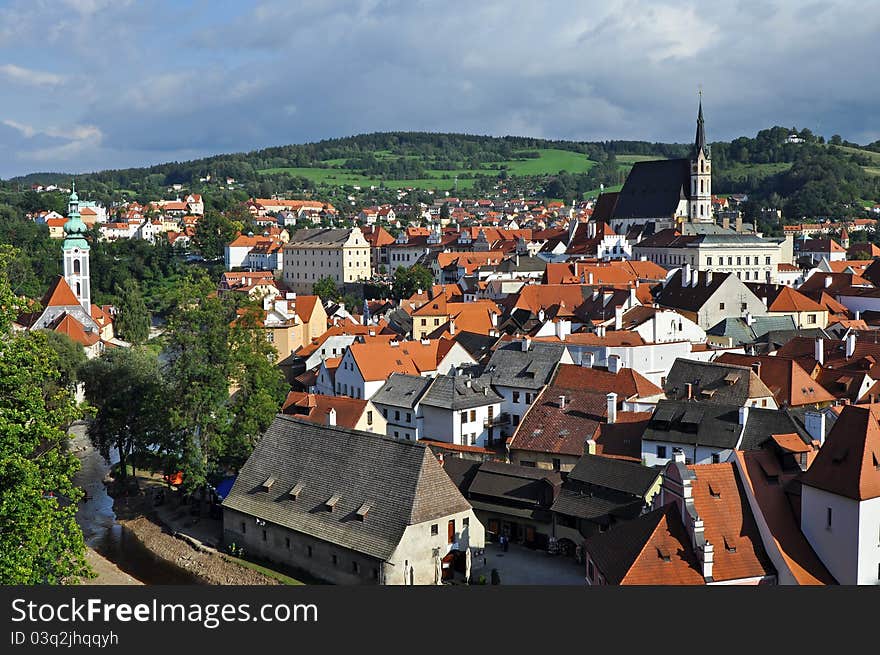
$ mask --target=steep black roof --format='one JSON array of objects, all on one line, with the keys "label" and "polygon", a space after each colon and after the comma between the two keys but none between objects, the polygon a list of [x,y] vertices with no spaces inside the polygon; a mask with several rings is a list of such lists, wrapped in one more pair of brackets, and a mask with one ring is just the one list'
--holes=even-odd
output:
[{"label": "steep black roof", "polygon": [[[407,526],[465,511],[471,507],[428,448],[421,444],[396,440],[370,433],[318,424],[284,415],[277,415],[242,468],[223,506],[360,553],[383,560],[390,558],[397,547]],[[339,497],[331,512],[326,503],[332,497]],[[368,510],[362,521],[357,515],[366,505]],[[264,485],[270,478],[272,482],[268,488]]]},{"label": "steep black roof", "polygon": [[480,362],[491,353],[491,348],[498,342],[499,338],[476,333],[463,331],[455,336],[455,341],[460,345],[478,362]]},{"label": "steep black roof", "polygon": [[[670,277],[657,296],[655,301],[662,306],[694,312],[698,312],[718,290],[730,276],[737,277],[732,273],[713,273],[710,281],[704,271],[699,272],[696,286],[682,286],[682,270],[680,269]],[[741,281],[741,293],[755,296]],[[756,303],[760,301],[755,297]]]},{"label": "steep black roof", "polygon": [[604,457],[596,455],[584,454],[568,475],[568,479],[627,493],[636,496],[643,497],[655,483],[661,472],[638,463]]},{"label": "steep black roof", "polygon": [[614,218],[642,218],[673,217],[681,199],[689,199],[690,175],[690,161],[686,159],[663,160],[639,162],[634,164],[620,193],[613,214]]},{"label": "steep black roof", "polygon": [[749,407],[747,411],[745,430],[739,423],[741,406],[690,400],[660,400],[643,435],[643,441],[656,441],[690,445],[698,445],[723,449],[734,449],[739,442],[739,450],[757,450],[774,434],[796,434],[809,445],[810,439],[801,422],[786,408],[779,410]]}]

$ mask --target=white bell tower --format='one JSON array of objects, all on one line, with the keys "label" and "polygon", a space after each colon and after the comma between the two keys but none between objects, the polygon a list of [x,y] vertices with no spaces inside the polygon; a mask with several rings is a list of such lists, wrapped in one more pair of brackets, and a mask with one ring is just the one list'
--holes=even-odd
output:
[{"label": "white bell tower", "polygon": [[691,168],[690,177],[690,185],[689,220],[693,222],[715,222],[712,212],[711,171],[711,155],[709,146],[706,142],[701,99],[700,98],[696,135],[690,163]]},{"label": "white bell tower", "polygon": [[65,239],[63,245],[63,262],[64,278],[88,315],[91,316],[89,245],[85,238],[87,227],[81,219],[79,211],[78,197],[75,191],[75,182],[69,199],[68,220],[64,225]]}]

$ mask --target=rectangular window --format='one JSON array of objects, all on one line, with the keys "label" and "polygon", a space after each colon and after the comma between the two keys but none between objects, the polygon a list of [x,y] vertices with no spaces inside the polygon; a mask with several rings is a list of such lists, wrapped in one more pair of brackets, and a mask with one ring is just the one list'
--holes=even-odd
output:
[{"label": "rectangular window", "polygon": [[448,544],[454,543],[455,533],[455,520],[453,519],[448,521]]},{"label": "rectangular window", "polygon": [[246,533],[246,526],[245,522],[241,522],[241,531],[243,534]]},{"label": "rectangular window", "polygon": [[466,517],[462,519],[462,523],[463,527],[468,527],[469,525],[469,517]]},{"label": "rectangular window", "polygon": [[467,423],[467,413],[466,411],[462,411],[460,415],[461,419],[461,424],[463,425]]},{"label": "rectangular window", "polygon": [[807,315],[807,323],[810,324],[815,324],[816,322],[816,315],[812,314]]},{"label": "rectangular window", "polygon": [[659,445],[657,446],[656,447],[656,454],[658,458],[666,458],[666,446],[663,446]]},{"label": "rectangular window", "polygon": [[399,410],[395,410],[395,420],[399,420],[400,418],[400,412]]},{"label": "rectangular window", "polygon": [[512,402],[515,403],[519,403],[520,401],[520,392],[516,391],[515,390],[512,394]]},{"label": "rectangular window", "polygon": [[388,415],[387,407],[382,409],[383,417],[387,419]]},{"label": "rectangular window", "polygon": [[708,267],[712,265],[712,257],[707,257],[706,263]]},{"label": "rectangular window", "polygon": [[291,545],[290,543],[290,539],[289,537],[285,537],[285,543],[286,549],[288,549],[289,550]]},{"label": "rectangular window", "polygon": [[406,422],[409,423],[411,422],[411,413],[407,412],[406,415]]},{"label": "rectangular window", "polygon": [[472,409],[471,411],[470,409],[470,419],[468,419],[472,422],[476,421],[476,411]]},{"label": "rectangular window", "polygon": [[765,257],[765,263],[766,265],[770,265],[771,263],[771,258],[772,257],[769,256]]},{"label": "rectangular window", "polygon": [[262,530],[262,539],[264,542],[267,541],[267,532],[264,528],[264,530]]},{"label": "rectangular window", "polygon": [[432,524],[431,527],[431,535],[433,536],[437,536],[438,534],[438,524]]},{"label": "rectangular window", "polygon": [[736,263],[737,265],[741,265],[741,257],[736,257]]},{"label": "rectangular window", "polygon": [[556,472],[561,470],[561,460],[558,458],[553,458],[552,461],[553,468]]},{"label": "rectangular window", "polygon": [[536,462],[532,461],[521,460],[519,463],[521,466],[528,467],[536,467]]},{"label": "rectangular window", "polygon": [[313,549],[311,545],[307,546],[307,557],[311,558],[313,555]]},{"label": "rectangular window", "polygon": [[720,303],[719,304],[719,310],[724,310],[725,308],[725,304],[726,303],[722,302]]},{"label": "rectangular window", "polygon": [[832,509],[831,507],[827,507],[826,522],[826,529],[831,529],[832,525]]},{"label": "rectangular window", "polygon": [[352,564],[352,572],[355,574],[359,574],[359,564],[357,561],[353,561]]},{"label": "rectangular window", "polygon": [[373,412],[368,410],[367,415],[367,424],[372,426],[373,422]]},{"label": "rectangular window", "polygon": [[716,453],[712,453],[711,460],[713,464],[721,463],[720,462],[720,454]]}]

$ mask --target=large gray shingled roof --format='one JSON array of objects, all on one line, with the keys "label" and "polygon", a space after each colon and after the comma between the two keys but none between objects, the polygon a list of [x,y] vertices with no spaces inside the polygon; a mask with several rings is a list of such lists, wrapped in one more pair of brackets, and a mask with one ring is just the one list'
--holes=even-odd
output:
[{"label": "large gray shingled roof", "polygon": [[[407,526],[444,517],[471,507],[428,448],[420,444],[395,440],[371,433],[317,424],[278,414],[242,468],[223,506],[381,560],[389,559],[397,547]],[[338,496],[338,501],[331,512],[325,504],[333,496]],[[356,513],[366,506],[368,510],[362,521]],[[263,485],[270,478],[274,479],[267,491]],[[290,492],[296,487],[299,492],[295,499]]]},{"label": "large gray shingled roof", "polygon": [[496,349],[485,368],[481,380],[489,384],[538,390],[549,382],[565,352],[565,346],[561,344],[534,342],[530,343],[527,351],[522,351],[522,341],[518,340],[506,344]]},{"label": "large gray shingled roof", "polygon": [[425,405],[453,410],[460,410],[500,403],[504,399],[484,380],[477,380],[463,376],[437,375],[420,401]]},{"label": "large gray shingled roof", "polygon": [[412,409],[420,401],[431,382],[431,378],[399,373],[392,373],[383,386],[375,393],[371,399],[374,404],[381,404]]}]

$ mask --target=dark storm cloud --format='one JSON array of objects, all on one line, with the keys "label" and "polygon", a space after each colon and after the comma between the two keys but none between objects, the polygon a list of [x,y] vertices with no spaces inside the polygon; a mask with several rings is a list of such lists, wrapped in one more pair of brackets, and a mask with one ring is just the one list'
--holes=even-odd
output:
[{"label": "dark storm cloud", "polygon": [[[880,14],[854,1],[804,3],[799,1],[706,3],[683,1],[445,1],[364,1],[213,3],[207,1],[123,3],[106,0],[67,0],[65,13],[49,2],[14,3],[0,12],[0,83],[12,91],[0,112],[8,155],[0,166],[0,176],[37,169],[80,170],[135,165],[381,130],[425,130],[582,139],[624,138],[682,142],[691,139],[697,88],[702,85],[710,139],[728,139],[776,124],[803,127],[865,143],[880,138],[875,116],[880,93],[874,54]],[[11,19],[19,20],[19,30],[7,29]]]}]

